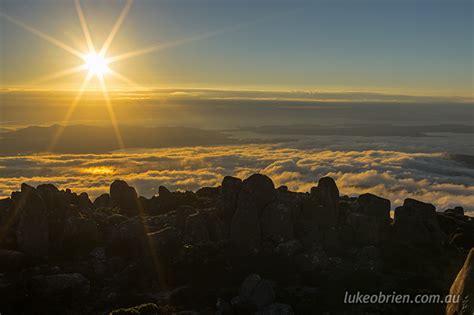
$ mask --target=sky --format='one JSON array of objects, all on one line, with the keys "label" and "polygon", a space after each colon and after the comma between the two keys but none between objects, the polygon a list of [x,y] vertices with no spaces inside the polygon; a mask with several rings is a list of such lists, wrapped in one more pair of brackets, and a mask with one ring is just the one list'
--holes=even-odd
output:
[{"label": "sky", "polygon": [[[407,1],[403,0],[269,1],[195,1],[191,0],[165,1],[135,0],[107,55],[115,55],[159,44],[173,44],[161,49],[115,63],[110,67],[134,81],[134,85],[122,83],[106,77],[110,88],[131,88],[135,87],[156,88],[172,87],[277,90],[333,90],[472,97],[473,77],[472,1],[455,0],[437,1],[419,0]],[[85,74],[81,72],[61,79],[38,83],[43,76],[83,63],[77,58],[14,24],[2,16],[0,20],[0,86],[5,87],[42,88],[78,88]],[[1,0],[0,11],[83,52],[87,50],[73,1],[45,0]],[[111,0],[82,0],[81,4],[96,47],[100,47],[109,33],[126,2]]]}]

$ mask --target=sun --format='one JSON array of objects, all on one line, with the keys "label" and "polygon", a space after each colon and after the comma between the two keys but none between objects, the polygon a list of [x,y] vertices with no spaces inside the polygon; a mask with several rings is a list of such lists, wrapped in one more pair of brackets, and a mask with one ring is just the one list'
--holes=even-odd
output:
[{"label": "sun", "polygon": [[90,74],[94,75],[98,77],[102,77],[108,72],[109,72],[108,62],[106,58],[102,55],[95,52],[91,52],[84,56],[84,68],[90,72]]}]

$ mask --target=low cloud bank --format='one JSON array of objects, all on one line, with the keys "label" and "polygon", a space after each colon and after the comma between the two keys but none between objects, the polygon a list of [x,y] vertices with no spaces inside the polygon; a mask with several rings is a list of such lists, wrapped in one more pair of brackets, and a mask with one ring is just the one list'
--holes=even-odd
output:
[{"label": "low cloud bank", "polygon": [[255,172],[259,172],[270,176],[277,185],[287,185],[292,191],[308,191],[323,175],[335,178],[342,194],[355,195],[370,192],[390,199],[393,206],[401,205],[404,198],[411,197],[435,204],[439,210],[458,205],[462,206],[467,210],[474,210],[474,169],[444,153],[407,153],[398,151],[380,150],[350,151],[304,149],[280,145],[248,145],[174,148],[121,152],[109,154],[78,154],[11,156],[0,157],[0,196],[7,196],[24,182],[34,185],[45,183],[52,183],[62,188],[69,188],[77,192],[88,192],[92,197],[108,191],[109,184],[115,179],[120,178],[135,186],[141,195],[149,197],[156,194],[159,185],[164,185],[171,189],[186,190],[195,190],[203,186],[218,186],[225,175],[232,175],[244,178]]}]

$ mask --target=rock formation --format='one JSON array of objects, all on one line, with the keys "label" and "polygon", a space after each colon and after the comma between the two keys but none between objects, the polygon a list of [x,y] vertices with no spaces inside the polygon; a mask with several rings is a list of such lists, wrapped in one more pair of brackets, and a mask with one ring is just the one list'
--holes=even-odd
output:
[{"label": "rock formation", "polygon": [[322,178],[310,192],[293,192],[283,185],[276,189],[271,179],[261,174],[255,174],[244,180],[227,176],[219,187],[203,187],[195,192],[170,191],[161,185],[158,196],[150,198],[140,197],[132,186],[121,180],[113,181],[109,194],[103,194],[91,202],[87,194],[61,190],[50,184],[40,185],[35,188],[25,184],[9,198],[0,201],[0,312],[11,313],[172,314],[321,314],[332,312],[344,314],[387,313],[443,313],[445,305],[439,304],[429,306],[385,304],[348,305],[343,303],[344,292],[393,292],[413,294],[459,294],[462,302],[447,305],[448,314],[471,314],[473,310],[471,269],[474,241],[474,221],[459,207],[437,212],[433,205],[412,199],[406,199],[403,205],[395,209],[394,220],[390,218],[391,205],[389,200],[367,193],[356,196],[341,196],[334,180],[328,177]]}]

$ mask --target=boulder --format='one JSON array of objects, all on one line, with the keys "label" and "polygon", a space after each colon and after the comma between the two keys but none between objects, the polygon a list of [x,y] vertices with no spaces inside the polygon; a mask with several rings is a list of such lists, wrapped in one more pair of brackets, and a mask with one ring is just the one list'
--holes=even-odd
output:
[{"label": "boulder", "polygon": [[387,199],[379,197],[369,193],[360,195],[357,199],[357,203],[359,206],[359,212],[366,215],[376,219],[378,221],[387,225],[390,223],[390,201]]},{"label": "boulder", "polygon": [[238,196],[242,185],[242,181],[241,179],[229,176],[225,176],[222,182],[221,194],[222,204],[222,217],[225,221],[229,222],[231,221],[237,207]]},{"label": "boulder", "polygon": [[230,236],[233,243],[240,253],[255,253],[260,250],[261,242],[261,231],[259,218],[265,207],[275,199],[275,191],[273,182],[267,176],[259,174],[254,174],[242,182],[242,187],[239,193],[237,205],[237,209],[232,219]]},{"label": "boulder", "polygon": [[459,299],[456,301],[450,301],[453,303],[448,303],[446,307],[446,315],[470,315],[474,313],[474,248],[470,250],[470,251],[465,261],[463,266],[457,275],[450,289],[449,295],[454,296],[458,296]]},{"label": "boulder", "polygon": [[184,237],[184,242],[188,244],[192,244],[194,245],[209,242],[210,239],[209,232],[206,225],[206,216],[202,213],[194,213],[196,214],[189,215],[186,220],[185,226]]},{"label": "boulder", "polygon": [[121,180],[115,180],[110,187],[110,196],[112,205],[119,208],[122,214],[131,216],[139,214],[139,207],[138,196],[134,188],[128,185],[125,181]]},{"label": "boulder", "polygon": [[448,209],[444,211],[444,213],[449,214],[456,216],[463,217],[464,215],[464,208],[458,206],[453,209]]},{"label": "boulder", "polygon": [[93,204],[93,208],[97,209],[98,208],[105,208],[110,206],[111,204],[111,199],[109,194],[106,193],[99,196],[94,200]]},{"label": "boulder", "polygon": [[408,198],[404,202],[403,206],[395,208],[394,225],[394,229],[396,241],[417,246],[439,247],[445,239],[445,237],[438,224],[435,208],[434,205]]},{"label": "boulder", "polygon": [[22,183],[21,188],[21,192],[17,200],[15,200],[15,210],[20,216],[17,232],[17,239],[18,249],[23,252],[37,258],[44,257],[48,255],[49,237],[48,214],[44,201],[38,192],[32,187]]},{"label": "boulder", "polygon": [[81,210],[84,209],[91,209],[93,206],[92,202],[91,202],[87,193],[83,192],[78,197],[78,205]]}]

